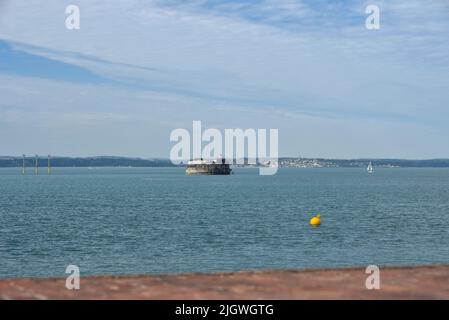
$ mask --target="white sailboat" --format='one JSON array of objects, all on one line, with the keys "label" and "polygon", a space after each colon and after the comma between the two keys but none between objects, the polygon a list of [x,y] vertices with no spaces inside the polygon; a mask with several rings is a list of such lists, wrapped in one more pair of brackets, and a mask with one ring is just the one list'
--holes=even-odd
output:
[{"label": "white sailboat", "polygon": [[369,173],[373,173],[374,172],[374,168],[371,162],[368,164],[367,171]]}]

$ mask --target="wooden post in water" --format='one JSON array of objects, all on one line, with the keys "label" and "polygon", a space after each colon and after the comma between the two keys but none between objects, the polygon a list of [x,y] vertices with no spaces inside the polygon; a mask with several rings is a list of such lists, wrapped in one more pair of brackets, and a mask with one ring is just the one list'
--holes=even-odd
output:
[{"label": "wooden post in water", "polygon": [[35,158],[35,174],[37,175],[39,174],[38,161],[38,155],[36,155]]},{"label": "wooden post in water", "polygon": [[23,175],[26,174],[25,158],[26,156],[27,155],[23,154],[22,169],[22,173]]},{"label": "wooden post in water", "polygon": [[51,157],[52,156],[48,155],[48,173],[50,176],[51,172],[51,162],[50,164]]}]

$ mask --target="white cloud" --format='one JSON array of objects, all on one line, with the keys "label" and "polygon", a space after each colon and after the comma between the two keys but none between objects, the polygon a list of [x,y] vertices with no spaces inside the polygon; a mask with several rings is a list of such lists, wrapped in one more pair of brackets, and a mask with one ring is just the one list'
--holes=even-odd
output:
[{"label": "white cloud", "polygon": [[[62,123],[74,118],[81,123],[104,119],[111,124],[122,121],[138,121],[144,117],[156,119],[167,129],[173,124],[189,124],[193,116],[206,117],[209,122],[231,126],[236,121],[220,109],[231,109],[233,116],[248,120],[239,124],[243,126],[257,125],[251,118],[267,126],[279,124],[278,117],[289,123],[294,119],[301,125],[316,131],[328,132],[337,128],[330,123],[344,123],[354,133],[364,129],[355,123],[362,121],[377,121],[379,130],[386,132],[399,125],[405,130],[429,128],[447,136],[447,132],[441,123],[449,118],[448,104],[449,45],[443,41],[449,34],[448,22],[442,18],[447,11],[447,5],[438,1],[421,4],[417,1],[399,2],[379,2],[382,8],[382,28],[377,34],[364,29],[363,1],[344,8],[349,12],[341,12],[341,7],[326,6],[319,13],[304,1],[263,1],[257,7],[234,3],[208,8],[203,1],[165,3],[135,0],[129,1],[76,1],[81,9],[81,31],[65,30],[65,6],[70,2],[49,0],[44,7],[39,0],[8,1],[0,16],[0,39],[12,41],[22,50],[81,66],[123,84],[120,88],[94,88],[82,102],[63,108],[56,104],[52,107],[51,93],[56,85],[65,97],[88,89],[65,83],[41,85],[43,81],[16,79],[15,85],[26,92],[16,96],[13,90],[5,93],[11,106],[26,104],[29,110],[34,107],[25,101],[37,96],[29,90],[38,90],[43,96],[33,105],[67,114],[57,119]],[[74,113],[87,111],[85,107],[91,108],[89,120]],[[264,15],[263,19],[248,18],[249,11]],[[354,145],[345,153],[356,155],[359,147]],[[276,23],[296,18],[294,26]],[[134,108],[143,114],[139,117],[130,116]],[[383,144],[389,144],[387,134],[377,134],[384,137]],[[298,147],[291,144],[285,149],[290,152]],[[360,24],[353,20],[360,12]],[[219,15],[217,10],[230,13]],[[329,146],[325,139],[319,142]],[[407,150],[413,147],[402,145]]]}]

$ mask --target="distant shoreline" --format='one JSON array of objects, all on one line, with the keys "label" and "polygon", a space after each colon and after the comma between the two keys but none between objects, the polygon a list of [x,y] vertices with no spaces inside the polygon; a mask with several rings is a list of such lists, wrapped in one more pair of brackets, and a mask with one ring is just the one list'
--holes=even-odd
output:
[{"label": "distant shoreline", "polygon": [[[278,159],[279,167],[316,168],[357,168],[366,167],[370,161],[375,167],[385,167],[394,168],[398,167],[413,168],[425,167],[432,168],[449,168],[449,159],[408,160],[404,159],[336,159],[312,158],[302,158],[282,157]],[[123,157],[104,156],[98,157],[57,157],[51,158],[51,166],[54,167],[149,167],[183,167],[184,165],[175,165],[168,159],[150,159]],[[19,168],[23,166],[23,158],[16,156],[0,156],[0,168]],[[25,157],[25,167],[35,167],[35,157]],[[47,167],[48,161],[47,156],[41,156],[38,161],[39,167]],[[237,167],[242,166],[254,166],[252,165],[237,165]]]},{"label": "distant shoreline", "polygon": [[380,290],[368,290],[365,285],[368,275],[364,268],[270,271],[249,271],[228,273],[164,275],[158,276],[100,276],[80,278],[80,290],[66,290],[64,278],[40,279],[20,279],[0,280],[0,299],[145,299],[149,300],[170,299],[218,299],[222,300],[261,299],[449,299],[449,292],[447,288],[447,280],[449,276],[449,265],[436,265],[432,266],[404,267],[380,267]]}]

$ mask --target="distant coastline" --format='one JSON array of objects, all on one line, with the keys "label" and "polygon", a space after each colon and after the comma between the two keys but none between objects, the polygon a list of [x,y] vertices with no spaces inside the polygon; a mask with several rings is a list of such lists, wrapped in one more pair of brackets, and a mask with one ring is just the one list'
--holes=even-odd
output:
[{"label": "distant coastline", "polygon": [[[404,159],[337,159],[311,158],[303,158],[283,157],[279,159],[279,167],[310,168],[354,168],[365,167],[370,162],[377,167],[399,168],[414,167],[442,168],[449,167],[449,159],[410,160]],[[100,156],[96,157],[55,157],[51,159],[51,166],[54,167],[183,167],[185,164],[175,165],[168,159],[157,158],[149,159],[125,157],[105,156]],[[5,168],[22,167],[23,161],[23,157],[13,156],[0,156],[0,168]],[[35,157],[27,157],[24,164],[28,167],[35,167]],[[40,167],[47,167],[47,157],[40,157],[38,163]],[[254,165],[237,165],[237,167],[250,167]]]}]

